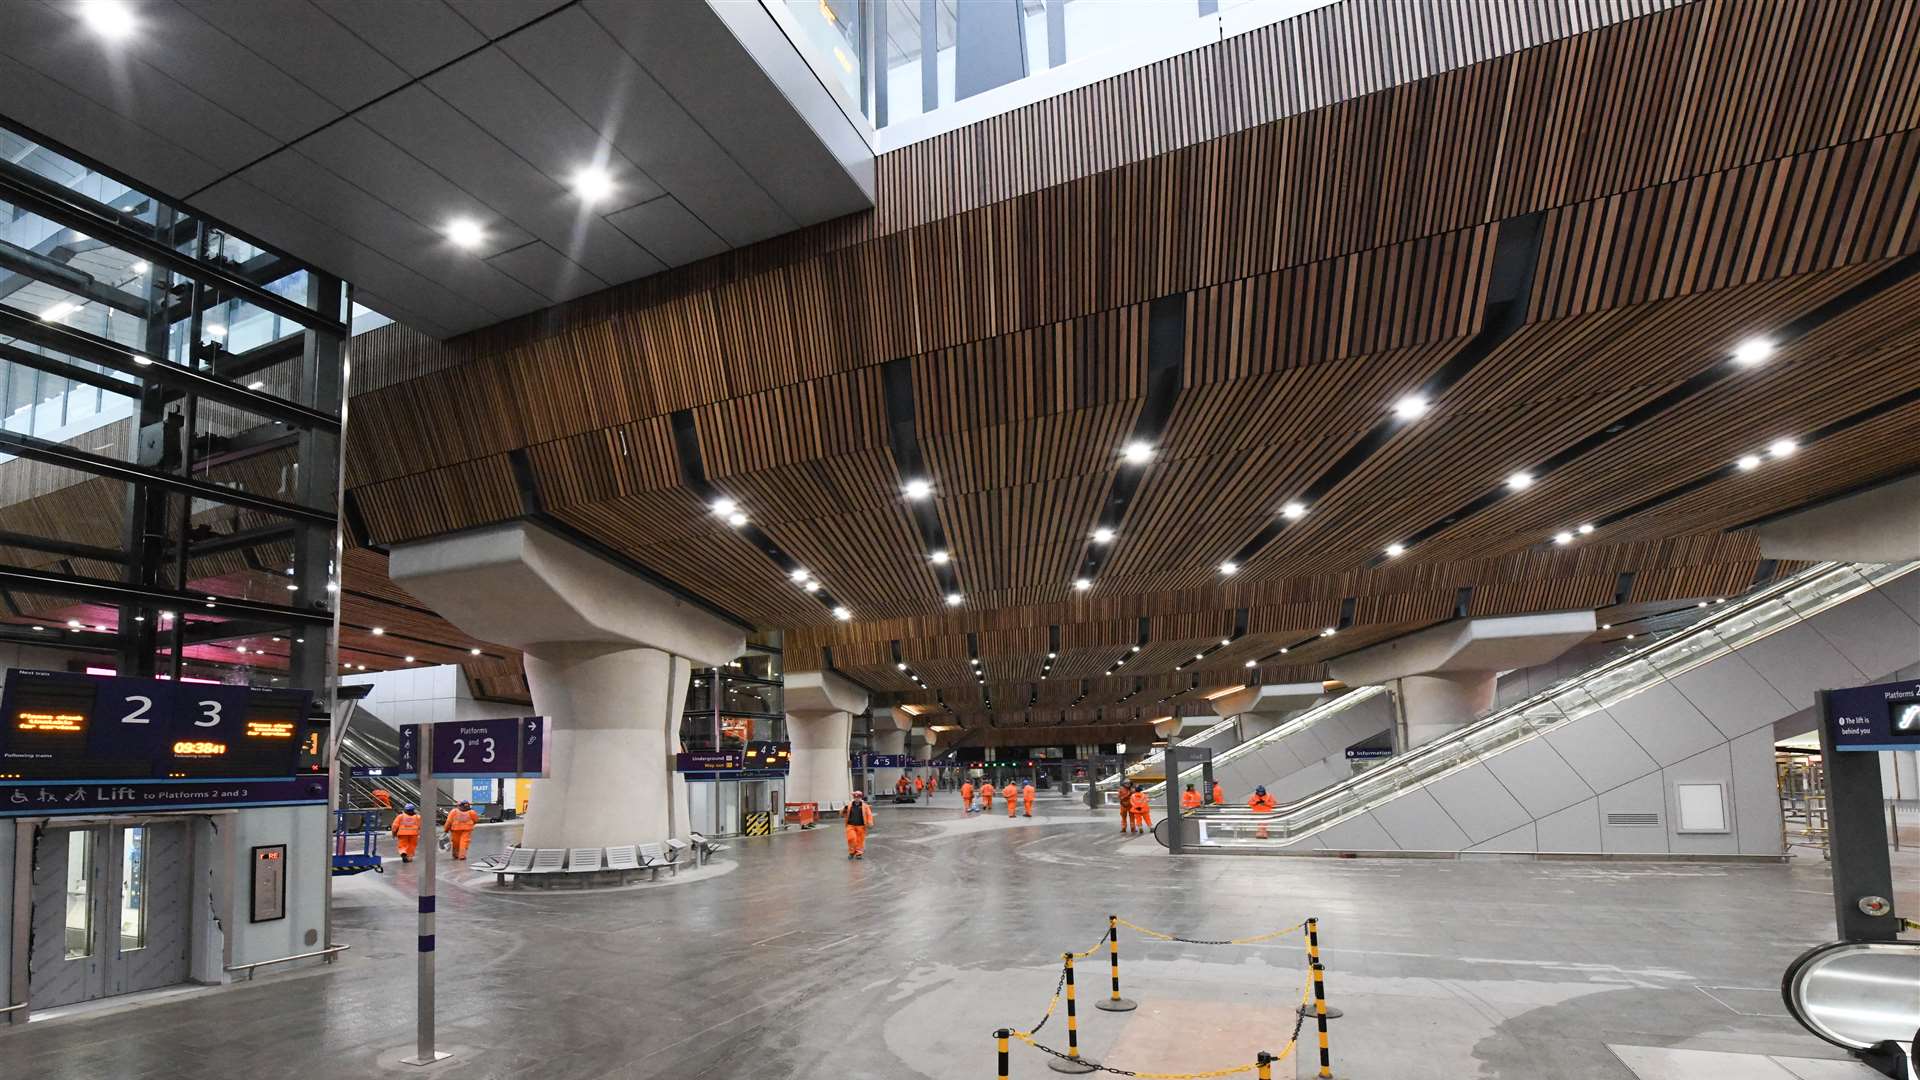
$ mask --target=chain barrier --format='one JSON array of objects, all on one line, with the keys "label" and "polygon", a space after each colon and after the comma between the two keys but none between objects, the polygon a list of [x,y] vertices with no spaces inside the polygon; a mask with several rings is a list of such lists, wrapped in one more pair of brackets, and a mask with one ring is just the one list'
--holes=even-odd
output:
[{"label": "chain barrier", "polygon": [[1106,932],[1103,932],[1100,938],[1096,941],[1095,945],[1084,951],[1072,953],[1073,959],[1078,960],[1085,959],[1089,957],[1099,950],[1103,945],[1107,944],[1108,936]]},{"label": "chain barrier", "polygon": [[[1037,1042],[1029,1032],[1012,1031],[1011,1036],[1045,1054],[1100,1072],[1146,1080],[1208,1080],[1256,1071],[1263,1064],[1259,1062],[1228,1068],[1196,1072],[1174,1073],[1127,1070],[1103,1064],[1083,1056],[1075,1057],[1064,1052]],[[1300,1031],[1306,1015],[1296,1010],[1296,1023],[1292,1034],[1280,1053],[1272,1056],[1266,1064],[1278,1063],[1289,1057],[1297,1046]],[[1311,998],[1313,980],[1309,977],[1301,997],[1303,1005]]]},{"label": "chain barrier", "polygon": [[1118,923],[1141,934],[1158,940],[1211,946],[1255,944],[1285,936],[1303,930],[1307,924],[1303,922],[1289,927],[1250,937],[1220,940],[1196,939],[1160,932],[1143,927],[1124,919],[1117,919]]},{"label": "chain barrier", "polygon": [[1028,1039],[1043,1029],[1052,1015],[1060,1000],[1066,979],[1066,968],[1063,962],[1061,973],[1052,996],[1040,1021],[1035,1024],[1028,1032],[1022,1032],[1017,1030],[1011,1031],[1014,1036],[1024,1039]]}]

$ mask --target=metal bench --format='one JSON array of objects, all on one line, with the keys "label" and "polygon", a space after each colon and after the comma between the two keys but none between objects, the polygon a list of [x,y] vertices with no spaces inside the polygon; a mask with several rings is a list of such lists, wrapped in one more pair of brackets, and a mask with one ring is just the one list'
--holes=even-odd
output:
[{"label": "metal bench", "polygon": [[616,874],[623,883],[628,881],[631,873],[641,869],[636,845],[609,846],[606,850],[606,870]]},{"label": "metal bench", "polygon": [[565,873],[568,849],[537,849],[534,853],[533,862],[526,872],[526,876],[536,876]]},{"label": "metal bench", "polygon": [[713,854],[723,849],[724,845],[714,841],[697,832],[691,832],[690,836],[697,865],[703,865],[709,861]]},{"label": "metal bench", "polygon": [[494,872],[498,883],[504,885],[510,875],[516,877],[515,885],[519,876],[533,872],[537,852],[533,848],[515,847],[506,854],[505,861],[497,867],[474,867],[479,870]]},{"label": "metal bench", "polygon": [[[604,867],[604,850],[598,847],[570,849],[567,871],[567,875],[597,875]],[[582,877],[581,884],[583,888],[587,886],[587,880]]]},{"label": "metal bench", "polygon": [[660,869],[667,868],[677,877],[677,867],[662,844],[653,843],[638,845],[639,868],[651,871],[651,880],[657,880]]}]

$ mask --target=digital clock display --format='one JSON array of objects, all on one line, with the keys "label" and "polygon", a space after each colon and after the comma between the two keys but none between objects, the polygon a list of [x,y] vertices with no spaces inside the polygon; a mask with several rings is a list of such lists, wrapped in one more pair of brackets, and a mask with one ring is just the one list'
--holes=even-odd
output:
[{"label": "digital clock display", "polygon": [[17,669],[7,672],[4,698],[0,705],[0,780],[69,780],[199,778],[245,779],[294,776],[301,769],[303,753],[311,748],[306,714],[311,695],[305,692],[115,676]]}]

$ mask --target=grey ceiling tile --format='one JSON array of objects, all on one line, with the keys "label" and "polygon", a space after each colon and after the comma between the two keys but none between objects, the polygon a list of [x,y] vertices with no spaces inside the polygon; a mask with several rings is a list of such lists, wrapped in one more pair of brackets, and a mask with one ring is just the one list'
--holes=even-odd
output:
[{"label": "grey ceiling tile", "polygon": [[312,0],[321,10],[341,23],[416,78],[486,44],[486,38],[440,0],[405,0],[381,2],[365,0]]},{"label": "grey ceiling tile", "polygon": [[[148,53],[164,54],[168,34],[160,33],[120,46],[114,63],[106,63],[96,38],[77,32],[73,19],[63,9],[41,4],[0,3],[0,51],[35,69],[47,77],[228,171],[277,149],[278,140],[145,61]],[[173,17],[206,26],[181,10]],[[72,124],[60,124],[55,130],[68,131]]]},{"label": "grey ceiling tile", "polygon": [[575,7],[511,37],[500,46],[549,90],[596,127],[629,160],[635,163],[729,244],[739,246],[796,229],[797,223],[585,12]]},{"label": "grey ceiling tile", "polygon": [[507,34],[569,1],[565,0],[446,0],[458,13],[490,38],[497,38]]},{"label": "grey ceiling tile", "polygon": [[488,325],[499,316],[450,292],[436,282],[397,263],[332,226],[318,220],[244,180],[225,179],[205,190],[196,202],[203,211],[242,228],[280,249],[299,252],[303,260],[366,288],[378,295],[399,297],[421,315],[445,330],[458,331]]},{"label": "grey ceiling tile", "polygon": [[669,195],[607,215],[608,220],[670,266],[680,266],[727,250],[727,244]]},{"label": "grey ceiling tile", "polygon": [[128,176],[140,178],[143,187],[155,193],[178,198],[217,179],[223,171],[212,162],[57,83],[25,65],[0,61],[0,99],[9,118],[36,130],[53,133],[77,151]]},{"label": "grey ceiling tile", "polygon": [[[341,110],[349,111],[408,82],[408,74],[367,42],[305,0],[249,0],[244,4],[227,0],[186,0],[188,9]],[[363,4],[367,8],[412,7],[411,2],[388,4]]]},{"label": "grey ceiling tile", "polygon": [[497,48],[489,48],[466,58],[425,80],[427,86],[538,170],[565,183],[581,168],[600,161],[618,186],[622,204],[646,201],[661,194],[663,190],[630,162],[609,147],[604,137]]},{"label": "grey ceiling tile", "polygon": [[240,174],[247,182],[278,195],[283,201],[431,280],[501,318],[525,309],[540,299],[513,280],[493,269],[474,253],[456,247],[438,231],[407,216],[293,150],[275,154]]},{"label": "grey ceiling tile", "polygon": [[627,281],[660,270],[663,265],[597,215],[583,214],[578,201],[554,178],[532,167],[484,130],[426,88],[417,84],[374,104],[359,114],[367,125],[451,179],[502,216],[529,231],[608,284]]},{"label": "grey ceiling tile", "polygon": [[536,241],[520,248],[494,256],[487,260],[490,265],[503,271],[556,303],[597,291],[604,286],[576,264],[546,244]]},{"label": "grey ceiling tile", "polygon": [[486,222],[487,241],[476,251],[480,257],[521,246],[534,238],[530,233],[500,218],[491,207],[361,123],[349,118],[301,141],[295,148],[338,176],[349,181],[428,228],[440,231],[451,221],[462,216]]}]

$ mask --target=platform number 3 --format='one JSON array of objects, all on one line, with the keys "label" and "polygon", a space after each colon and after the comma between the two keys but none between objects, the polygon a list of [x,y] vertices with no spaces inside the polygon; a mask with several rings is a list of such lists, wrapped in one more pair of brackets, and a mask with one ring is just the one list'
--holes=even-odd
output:
[{"label": "platform number 3", "polygon": [[486,765],[495,762],[495,740],[489,736],[470,743],[466,739],[456,738],[453,741],[455,749],[453,761],[458,764],[464,764],[466,760],[464,755],[470,746],[479,749],[479,761]]},{"label": "platform number 3", "polygon": [[203,711],[204,719],[195,720],[193,725],[203,727],[215,727],[221,722],[221,703],[213,700],[202,700],[197,703]]}]

